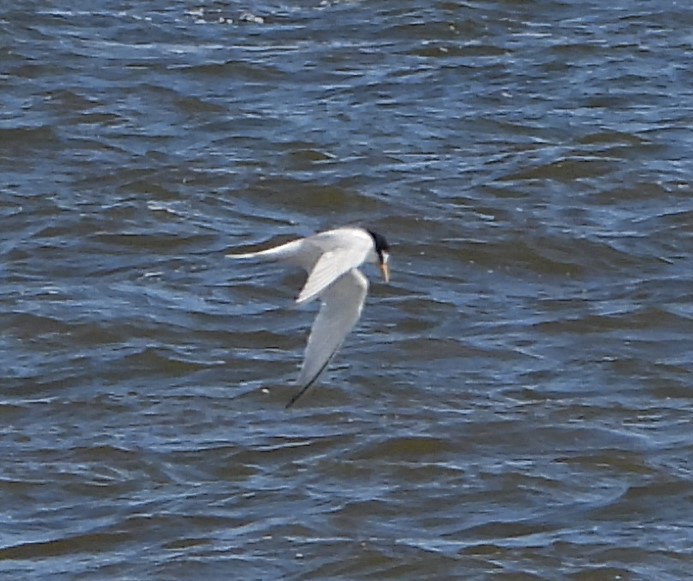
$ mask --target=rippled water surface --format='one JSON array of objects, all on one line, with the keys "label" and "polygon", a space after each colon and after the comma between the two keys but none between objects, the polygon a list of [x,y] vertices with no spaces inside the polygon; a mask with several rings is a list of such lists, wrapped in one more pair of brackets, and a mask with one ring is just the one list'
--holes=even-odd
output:
[{"label": "rippled water surface", "polygon": [[[9,579],[687,579],[693,575],[693,189],[693,6],[684,1],[315,1],[235,3],[91,1],[2,3],[0,10],[0,538],[0,576]],[[392,243],[392,284],[385,285],[366,267],[372,285],[363,317],[317,389],[285,411],[315,308],[290,308],[302,274],[269,266],[224,261],[223,255],[356,221],[384,233]]]}]

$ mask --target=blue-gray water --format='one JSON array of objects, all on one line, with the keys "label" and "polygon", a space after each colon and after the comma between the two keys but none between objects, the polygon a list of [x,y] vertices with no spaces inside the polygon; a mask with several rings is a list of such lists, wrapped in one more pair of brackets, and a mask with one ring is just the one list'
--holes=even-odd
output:
[{"label": "blue-gray water", "polygon": [[[0,7],[0,575],[5,579],[455,579],[682,580],[693,576],[693,68],[693,6],[683,1],[313,1],[238,3],[96,1],[86,2],[4,2]],[[362,319],[318,387],[293,409],[285,411],[315,308],[290,308],[302,280],[299,272],[224,260],[225,251],[263,246],[353,221],[363,222],[391,239],[393,283],[385,286],[370,267],[371,290]]]}]

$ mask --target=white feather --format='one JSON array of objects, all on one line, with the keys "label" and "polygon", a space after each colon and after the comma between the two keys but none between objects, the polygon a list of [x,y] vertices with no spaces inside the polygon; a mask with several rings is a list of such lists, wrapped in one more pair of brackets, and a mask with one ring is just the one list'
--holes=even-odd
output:
[{"label": "white feather", "polygon": [[303,364],[297,382],[302,388],[288,403],[287,407],[293,404],[317,379],[338,350],[360,317],[368,289],[368,279],[357,269],[351,269],[321,293],[321,307],[312,327],[305,351]]},{"label": "white feather", "polygon": [[303,304],[317,297],[321,298],[321,306],[310,333],[300,373],[297,382],[302,389],[288,402],[287,407],[293,404],[317,379],[338,350],[346,337],[360,317],[368,288],[368,281],[358,269],[364,261],[378,261],[372,234],[360,228],[346,227],[320,233],[310,237],[293,241],[259,252],[226,255],[231,258],[255,258],[282,262],[301,267],[309,273],[305,284],[295,302]]}]

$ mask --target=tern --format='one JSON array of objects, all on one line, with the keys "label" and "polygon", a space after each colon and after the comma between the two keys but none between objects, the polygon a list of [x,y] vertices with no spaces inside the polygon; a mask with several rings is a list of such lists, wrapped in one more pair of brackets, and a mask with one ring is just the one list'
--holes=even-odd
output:
[{"label": "tern", "polygon": [[382,235],[362,227],[342,227],[292,241],[263,251],[239,254],[226,254],[228,258],[241,259],[253,258],[284,263],[304,269],[309,275],[296,300],[296,304],[302,305],[319,297],[321,305],[311,330],[305,350],[304,358],[297,382],[301,390],[288,401],[286,408],[291,407],[315,382],[330,362],[360,317],[368,289],[368,280],[358,269],[366,261],[379,266],[385,282],[389,282],[389,244]]}]

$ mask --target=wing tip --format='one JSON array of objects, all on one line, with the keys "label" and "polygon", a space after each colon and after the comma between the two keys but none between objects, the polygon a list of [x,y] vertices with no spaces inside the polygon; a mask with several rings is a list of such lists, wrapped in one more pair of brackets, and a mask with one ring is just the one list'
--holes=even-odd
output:
[{"label": "wing tip", "polygon": [[313,380],[306,385],[297,393],[292,396],[285,406],[285,410],[291,408],[306,391],[311,387],[317,378],[317,375]]},{"label": "wing tip", "polygon": [[224,254],[225,258],[234,259],[244,259],[256,257],[257,253],[240,253],[236,254],[232,253]]},{"label": "wing tip", "polygon": [[295,300],[296,305],[303,305],[317,297],[318,293],[319,292],[314,292],[306,294],[305,295],[302,291]]}]

